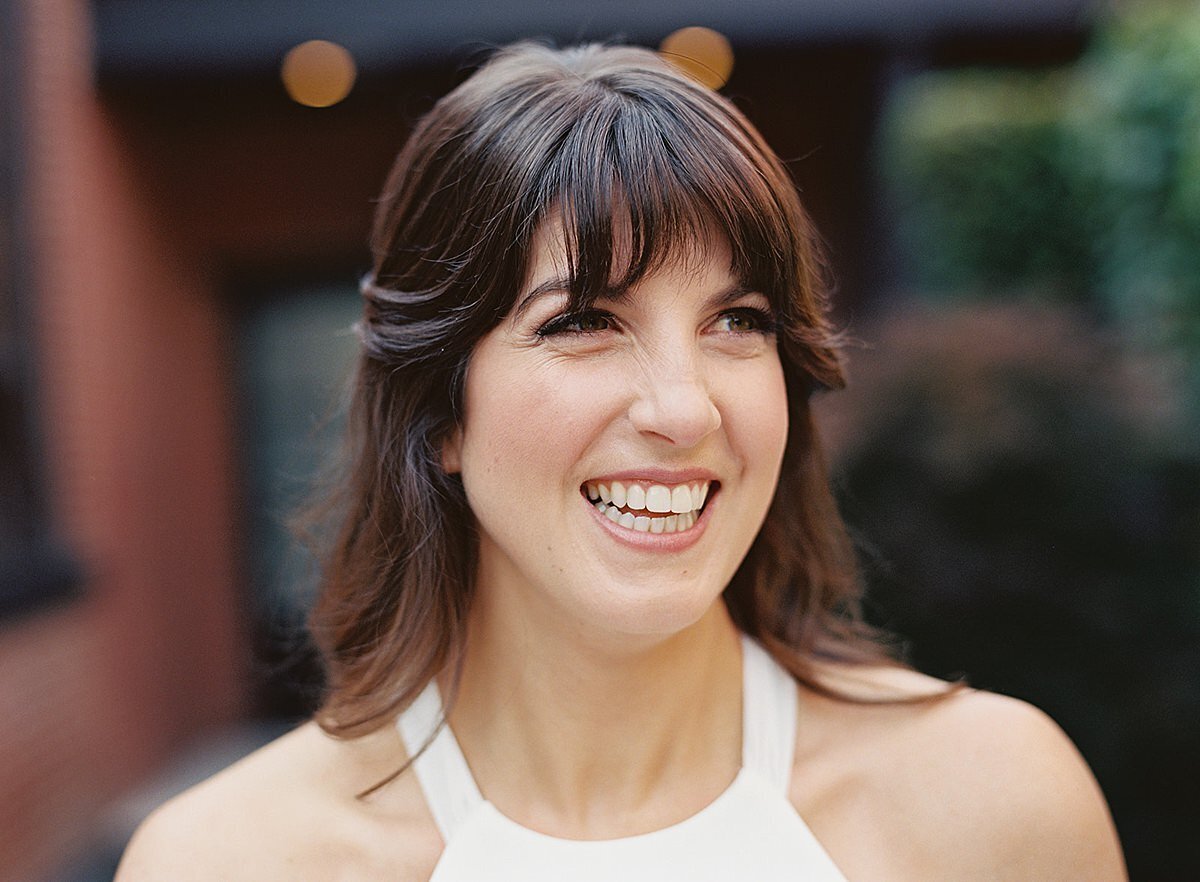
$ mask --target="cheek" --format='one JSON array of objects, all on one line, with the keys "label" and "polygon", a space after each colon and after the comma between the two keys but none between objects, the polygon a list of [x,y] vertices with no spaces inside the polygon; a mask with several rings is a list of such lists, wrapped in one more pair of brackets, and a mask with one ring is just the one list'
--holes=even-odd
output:
[{"label": "cheek", "polygon": [[554,477],[554,468],[567,469],[611,419],[616,381],[599,371],[556,370],[553,366],[494,367],[485,374],[477,374],[478,382],[468,382],[464,439],[464,472],[485,469],[489,474],[536,475],[540,484]]},{"label": "cheek", "polygon": [[789,410],[786,384],[783,376],[782,367],[774,375],[774,383],[771,389],[771,401],[769,407],[763,408],[765,421],[764,432],[772,438],[773,447],[777,450],[780,462],[787,443],[789,426]]},{"label": "cheek", "polygon": [[[787,393],[781,366],[773,365],[755,373],[754,377],[744,376],[731,390],[726,399],[725,419],[726,429],[733,438],[743,457],[753,458],[748,464],[755,466],[781,463],[788,436],[789,427]],[[746,390],[754,390],[754,394],[746,394]]]}]

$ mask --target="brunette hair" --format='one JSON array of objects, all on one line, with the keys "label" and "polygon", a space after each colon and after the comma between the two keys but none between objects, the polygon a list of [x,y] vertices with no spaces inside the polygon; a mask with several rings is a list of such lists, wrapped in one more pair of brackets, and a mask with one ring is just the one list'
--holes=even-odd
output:
[{"label": "brunette hair", "polygon": [[790,427],[779,485],[764,525],[724,594],[733,619],[800,680],[824,691],[813,665],[820,657],[858,663],[884,660],[887,654],[859,614],[860,591],[853,554],[831,495],[807,402],[813,388],[843,385],[837,338],[829,323],[826,276],[815,234],[785,167],[732,102],[692,80],[646,49],[595,45],[559,50],[525,42],[502,50],[421,119],[395,162],[378,206],[373,236],[374,270],[363,283],[362,350],[351,403],[349,469],[337,504],[341,527],[324,562],[323,585],[309,623],[329,673],[327,698],[316,719],[331,734],[350,736],[374,729],[400,712],[441,669],[460,662],[472,592],[477,538],[460,479],[441,468],[442,441],[459,425],[466,365],[476,343],[507,314],[524,282],[533,234],[549,216],[562,225],[567,248],[571,306],[581,308],[605,292],[629,287],[654,268],[715,231],[729,243],[734,276],[769,298],[779,323],[778,344],[787,386]]}]

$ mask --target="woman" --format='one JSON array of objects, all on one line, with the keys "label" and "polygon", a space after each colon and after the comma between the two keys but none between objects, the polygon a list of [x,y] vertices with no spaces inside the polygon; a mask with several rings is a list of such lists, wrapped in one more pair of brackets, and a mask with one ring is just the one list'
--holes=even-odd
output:
[{"label": "woman", "polygon": [[329,697],[316,719],[157,811],[133,840],[118,878],[125,882],[147,879],[862,879],[1120,879],[1125,875],[1111,822],[1091,775],[1058,728],[1017,701],[940,684],[892,662],[859,619],[851,555],[828,490],[808,408],[810,391],[842,383],[812,231],[783,166],[734,106],[641,49],[590,47],[561,51],[523,44],[502,52],[442,101],[419,123],[386,184],[376,222],[374,271],[364,285],[363,347],[352,414],[352,466],[339,501],[341,524],[312,624],[329,669]]}]

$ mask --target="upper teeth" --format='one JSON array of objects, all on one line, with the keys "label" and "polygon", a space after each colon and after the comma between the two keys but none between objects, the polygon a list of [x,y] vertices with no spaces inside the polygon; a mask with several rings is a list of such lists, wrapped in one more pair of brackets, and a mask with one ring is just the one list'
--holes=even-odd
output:
[{"label": "upper teeth", "polygon": [[617,507],[637,511],[682,514],[700,510],[706,500],[711,482],[707,481],[669,486],[658,484],[626,483],[615,481],[608,483],[590,483],[585,484],[588,497],[593,501],[599,500]]}]

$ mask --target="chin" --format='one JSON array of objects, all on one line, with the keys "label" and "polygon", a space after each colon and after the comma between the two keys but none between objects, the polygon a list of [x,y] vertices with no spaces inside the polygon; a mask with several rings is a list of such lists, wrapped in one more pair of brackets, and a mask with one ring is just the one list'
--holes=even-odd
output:
[{"label": "chin", "polygon": [[591,606],[587,613],[588,630],[601,638],[605,635],[616,637],[667,639],[696,626],[720,604],[720,591],[699,593],[693,585],[676,592],[655,591],[654,595],[607,597]]}]

